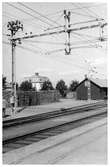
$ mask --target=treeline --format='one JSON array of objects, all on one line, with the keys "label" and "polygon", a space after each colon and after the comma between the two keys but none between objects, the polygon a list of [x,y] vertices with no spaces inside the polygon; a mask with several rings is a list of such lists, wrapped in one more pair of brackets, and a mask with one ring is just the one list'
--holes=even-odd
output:
[{"label": "treeline", "polygon": [[[58,81],[55,87],[54,88],[51,81],[48,81],[50,80],[44,82],[42,87],[41,90],[46,90],[44,91],[53,90],[55,89],[59,91],[62,97],[66,97],[67,92],[70,91],[74,91],[76,86],[80,83],[76,80],[72,80],[69,86],[66,85],[65,81],[61,79],[61,80]],[[16,84],[16,88],[17,90],[28,91],[33,91],[37,90],[33,87],[31,82],[29,81],[23,81],[19,86],[17,82]],[[6,80],[6,77],[2,77],[2,86],[4,90],[6,87],[6,82],[7,84]]]}]

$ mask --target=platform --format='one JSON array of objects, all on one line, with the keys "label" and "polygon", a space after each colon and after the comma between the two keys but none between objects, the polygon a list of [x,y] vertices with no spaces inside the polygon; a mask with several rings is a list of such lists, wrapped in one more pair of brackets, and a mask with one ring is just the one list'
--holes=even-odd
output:
[{"label": "platform", "polygon": [[[11,108],[8,108],[6,112],[6,115],[10,115],[7,117],[3,118],[3,121],[6,120],[18,118],[31,116],[34,115],[40,114],[48,112],[50,112],[61,109],[62,108],[67,108],[79,106],[87,104],[95,103],[99,101],[95,100],[88,100],[90,101],[85,100],[81,100],[67,99],[60,99],[60,101],[58,102],[52,103],[41,105],[33,106],[29,106],[24,109],[20,112],[17,112],[13,114],[12,115]],[[18,107],[17,110],[18,111],[22,108],[20,107]]]}]

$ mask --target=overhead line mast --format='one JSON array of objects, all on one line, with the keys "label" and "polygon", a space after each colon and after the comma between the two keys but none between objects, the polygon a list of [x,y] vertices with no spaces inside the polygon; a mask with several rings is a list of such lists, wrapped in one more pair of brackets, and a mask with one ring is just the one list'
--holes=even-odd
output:
[{"label": "overhead line mast", "polygon": [[[17,40],[11,40],[12,52],[12,95],[11,99],[12,107],[12,113],[15,113],[16,109],[16,75],[14,74],[16,74],[15,70],[16,72],[15,63],[16,61],[15,60],[16,56],[15,58],[15,49]],[[8,22],[8,23],[7,27],[10,32],[11,39],[12,38],[13,38],[15,34],[19,31],[19,29],[23,30],[23,24],[21,24],[21,22],[17,20],[15,21]],[[20,43],[20,40],[19,41]]]}]

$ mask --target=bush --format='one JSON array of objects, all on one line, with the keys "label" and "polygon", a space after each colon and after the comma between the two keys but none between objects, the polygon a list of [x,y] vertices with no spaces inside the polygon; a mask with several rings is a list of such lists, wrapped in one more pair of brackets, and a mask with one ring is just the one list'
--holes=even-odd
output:
[{"label": "bush", "polygon": [[45,81],[43,84],[41,91],[42,90],[54,90],[54,89],[51,82],[49,81]]},{"label": "bush", "polygon": [[32,83],[28,81],[23,81],[20,86],[20,90],[25,91],[33,90],[32,85]]}]

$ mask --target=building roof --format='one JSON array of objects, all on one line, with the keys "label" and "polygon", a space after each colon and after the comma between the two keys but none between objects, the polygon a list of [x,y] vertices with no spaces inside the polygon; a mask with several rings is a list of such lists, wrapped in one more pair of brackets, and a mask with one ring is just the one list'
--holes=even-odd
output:
[{"label": "building roof", "polygon": [[44,76],[41,76],[37,73],[35,73],[35,74],[29,77],[25,77],[25,80],[29,80],[33,83],[43,83],[48,80],[49,80],[49,78]]},{"label": "building roof", "polygon": [[[107,88],[107,80],[101,79],[90,78],[90,81],[97,85],[98,86],[102,88]],[[87,80],[89,79],[87,78],[86,78],[80,82],[75,88],[75,89],[80,85]]]},{"label": "building roof", "polygon": [[101,79],[95,79],[91,78],[93,79],[89,79],[97,85],[101,87],[107,87],[107,80]]}]

